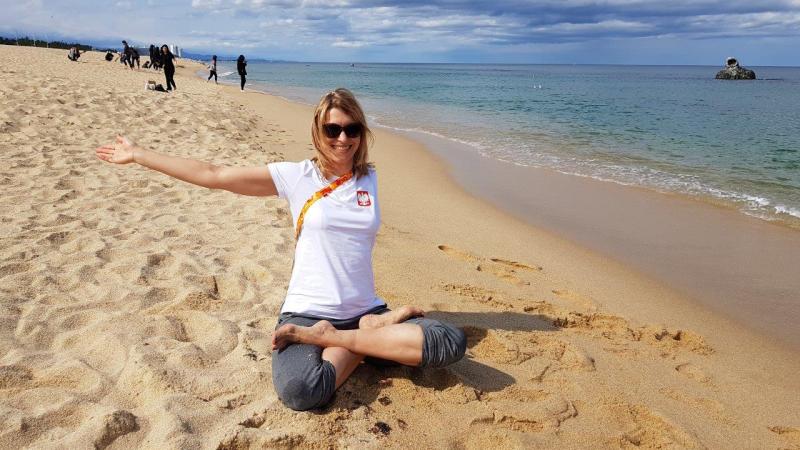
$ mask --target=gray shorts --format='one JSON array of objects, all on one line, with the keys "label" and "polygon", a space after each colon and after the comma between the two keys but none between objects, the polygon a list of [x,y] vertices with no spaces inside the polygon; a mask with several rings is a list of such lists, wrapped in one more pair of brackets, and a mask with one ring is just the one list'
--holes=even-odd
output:
[{"label": "gray shorts", "polygon": [[[290,408],[296,410],[307,410],[321,407],[327,404],[332,398],[336,388],[335,383],[336,375],[334,366],[321,358],[323,347],[307,344],[292,344],[277,352],[273,352],[272,363],[273,384],[280,399]],[[443,367],[459,360],[465,355],[467,343],[464,331],[452,325],[423,317],[409,318],[404,322],[419,325],[422,329],[424,338],[422,360],[419,367]],[[336,328],[342,330],[358,329],[358,324],[361,317],[368,314],[383,314],[390,311],[386,306],[379,306],[359,316],[348,319],[333,319],[290,313],[282,313],[275,328],[287,323],[303,326],[311,326],[321,320],[327,320]],[[380,365],[397,365],[397,363],[376,358],[364,358],[367,362]]]}]

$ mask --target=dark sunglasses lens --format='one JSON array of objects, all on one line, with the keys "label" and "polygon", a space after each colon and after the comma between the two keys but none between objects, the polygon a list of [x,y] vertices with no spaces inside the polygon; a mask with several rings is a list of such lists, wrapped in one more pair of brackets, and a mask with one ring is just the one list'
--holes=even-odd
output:
[{"label": "dark sunglasses lens", "polygon": [[337,138],[341,134],[342,128],[339,124],[326,124],[322,126],[325,133],[328,138]]},{"label": "dark sunglasses lens", "polygon": [[351,138],[355,138],[360,136],[362,131],[362,127],[361,124],[355,123],[348,125],[344,127],[344,131],[347,137]]},{"label": "dark sunglasses lens", "polygon": [[355,138],[360,136],[362,132],[362,128],[361,124],[354,123],[343,127],[337,124],[327,124],[323,125],[323,129],[325,134],[328,138],[334,139],[339,137],[343,130],[348,138]]}]

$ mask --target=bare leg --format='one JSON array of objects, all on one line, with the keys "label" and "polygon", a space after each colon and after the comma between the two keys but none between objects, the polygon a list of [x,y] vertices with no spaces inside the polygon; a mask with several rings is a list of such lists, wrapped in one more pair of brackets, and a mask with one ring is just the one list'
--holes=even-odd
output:
[{"label": "bare leg", "polygon": [[323,320],[310,327],[304,327],[291,324],[285,324],[275,331],[272,342],[274,350],[283,348],[292,343],[303,343],[317,345],[327,349],[331,347],[341,347],[353,353],[395,361],[404,365],[415,366],[419,365],[422,359],[422,349],[424,341],[422,328],[415,324],[397,323],[375,328],[351,330],[338,330],[327,321]]},{"label": "bare leg", "polygon": [[406,305],[394,310],[380,315],[372,314],[366,315],[361,318],[359,322],[359,329],[377,328],[393,324],[401,323],[412,317],[420,317],[425,315],[424,310],[415,306]]},{"label": "bare leg", "polygon": [[365,355],[359,355],[341,347],[328,347],[323,350],[322,355],[322,359],[330,362],[334,367],[336,375],[335,385],[337,389],[341,386],[358,366],[359,366]]},{"label": "bare leg", "polygon": [[[358,366],[364,358],[364,355],[356,354],[345,348],[341,347],[328,347],[323,350],[322,358],[332,363],[335,369],[336,375],[336,388],[338,389],[347,379]],[[370,314],[362,317],[359,322],[359,329],[372,329],[403,322],[409,318],[414,317],[423,316],[425,312],[421,309],[413,306],[402,306],[401,308],[381,315]]]}]

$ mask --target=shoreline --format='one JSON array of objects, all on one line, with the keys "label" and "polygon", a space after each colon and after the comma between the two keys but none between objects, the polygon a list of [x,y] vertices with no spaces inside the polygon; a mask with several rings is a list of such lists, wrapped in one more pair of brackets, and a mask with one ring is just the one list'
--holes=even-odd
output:
[{"label": "shoreline", "polygon": [[[800,330],[795,326],[800,320],[800,281],[795,269],[800,266],[800,231],[790,226],[746,215],[735,209],[676,193],[661,193],[645,187],[632,186],[561,173],[550,169],[519,166],[462,150],[460,145],[449,140],[407,133],[445,160],[455,181],[470,193],[491,203],[517,218],[621,262],[631,268],[665,284],[698,302],[767,336],[780,339],[794,351],[800,351]],[[472,175],[489,172],[490,176],[478,177]],[[556,193],[549,190],[557,186]]]},{"label": "shoreline", "polygon": [[[800,230],[800,207],[790,194],[767,190],[760,190],[747,180],[748,186],[733,184],[731,178],[723,175],[726,171],[721,169],[707,173],[708,178],[695,172],[693,166],[688,166],[683,170],[676,168],[654,169],[658,164],[658,160],[647,160],[647,156],[643,156],[643,162],[636,167],[623,164],[618,175],[611,171],[617,159],[611,158],[604,162],[580,164],[581,157],[568,150],[559,149],[558,138],[548,137],[538,140],[529,136],[527,142],[535,142],[536,147],[543,146],[543,160],[533,157],[522,157],[521,162],[502,157],[493,157],[492,154],[510,154],[509,143],[498,144],[499,151],[492,150],[493,145],[475,136],[464,138],[455,128],[448,131],[434,125],[435,119],[432,115],[430,126],[421,125],[418,121],[416,126],[425,130],[417,130],[414,126],[401,124],[408,120],[397,119],[408,115],[409,105],[398,106],[396,113],[383,99],[387,94],[383,93],[366,99],[367,105],[373,107],[371,122],[401,133],[423,133],[425,138],[431,136],[465,144],[474,152],[484,154],[488,157],[537,168],[543,168],[574,176],[585,177],[626,186],[642,187],[655,192],[680,195],[691,199],[734,209],[745,215]],[[261,70],[257,64],[253,71],[260,81],[251,82],[255,89],[305,104],[314,103],[317,89],[309,87],[297,87],[272,85],[269,81],[270,69],[266,66]],[[282,80],[280,73],[285,69],[275,69],[277,76]],[[398,102],[410,101],[404,97],[398,97]],[[524,142],[514,141],[519,145],[527,147]],[[573,163],[568,162],[574,157],[579,158]],[[693,174],[706,180],[695,179]],[[453,127],[461,122],[455,121]]]},{"label": "shoreline", "polygon": [[[472,195],[529,224],[620,262],[633,271],[641,273],[676,290],[699,304],[735,321],[771,339],[776,339],[793,351],[800,352],[800,329],[793,325],[800,322],[800,304],[793,302],[800,298],[800,280],[794,274],[793,267],[800,267],[800,231],[789,224],[747,215],[733,206],[679,193],[663,193],[648,187],[636,186],[560,172],[552,169],[518,165],[484,156],[468,145],[428,133],[399,130],[391,126],[377,125],[379,129],[414,140],[443,161],[452,180]],[[536,198],[530,194],[546,191],[550,183],[567,193],[560,196],[547,194]],[[312,105],[257,89],[250,89],[255,92],[307,107]],[[492,174],[487,177],[475,177],[488,167]],[[543,179],[535,182],[519,181],[530,177]],[[664,225],[673,219],[675,231]]]},{"label": "shoreline", "polygon": [[67,62],[64,52],[0,46],[10,69],[0,73],[0,92],[9,107],[0,111],[0,157],[6,166],[0,231],[0,447],[129,448],[431,448],[792,448],[800,445],[795,398],[800,389],[797,354],[612,259],[513,216],[459,186],[446,161],[410,138],[378,129],[370,157],[377,164],[382,221],[373,256],[377,293],[393,307],[411,303],[462,328],[469,338],[466,358],[445,368],[359,366],[326,408],[309,412],[292,412],[279,401],[272,386],[270,339],[288,286],[294,246],[294,232],[285,201],[201,189],[135,166],[125,168],[97,161],[92,150],[121,131],[146,148],[218,164],[260,166],[270,162],[303,160],[313,154],[308,132],[312,108],[238,87],[210,85],[194,76],[194,63],[180,63],[176,75],[178,90],[171,94],[142,90],[143,83],[162,74],[124,69],[90,53],[79,63]]}]

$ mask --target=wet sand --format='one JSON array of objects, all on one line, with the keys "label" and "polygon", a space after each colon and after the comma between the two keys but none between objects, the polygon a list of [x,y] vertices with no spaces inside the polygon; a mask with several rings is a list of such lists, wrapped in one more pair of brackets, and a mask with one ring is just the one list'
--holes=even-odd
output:
[{"label": "wet sand", "polygon": [[414,136],[446,161],[455,180],[471,193],[501,207],[505,211],[531,224],[569,239],[580,245],[609,256],[683,293],[697,302],[791,348],[800,351],[800,231],[788,227],[747,216],[733,210],[684,197],[580,177],[561,174],[547,169],[524,167],[483,157],[471,150],[442,139],[416,134]]}]

